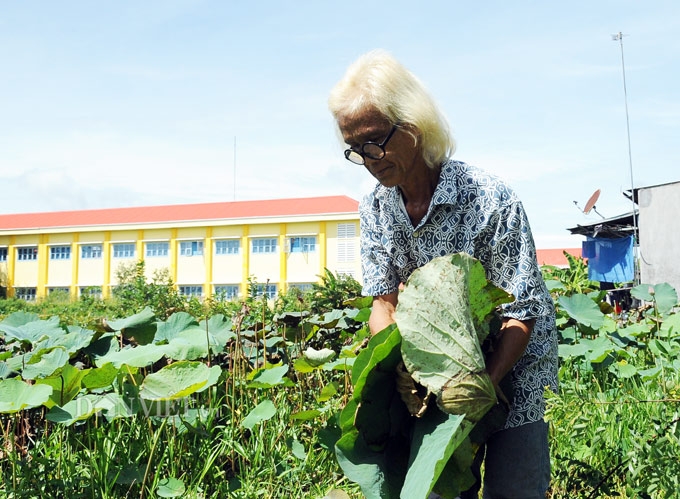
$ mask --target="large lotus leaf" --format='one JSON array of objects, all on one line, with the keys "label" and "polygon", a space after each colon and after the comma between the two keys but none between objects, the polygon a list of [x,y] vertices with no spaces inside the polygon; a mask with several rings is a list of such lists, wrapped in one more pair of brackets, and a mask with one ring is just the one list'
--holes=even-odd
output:
[{"label": "large lotus leaf", "polygon": [[308,347],[303,354],[303,356],[309,364],[313,367],[317,367],[322,365],[330,361],[335,357],[336,353],[332,349],[326,348],[319,350],[317,350],[311,347]]},{"label": "large lotus leaf", "polygon": [[22,311],[18,311],[12,313],[0,322],[0,331],[2,331],[2,326],[13,326],[17,327],[33,322],[40,321],[40,317],[37,313]]},{"label": "large lotus leaf", "polygon": [[0,380],[3,379],[7,378],[12,371],[11,370],[8,365],[4,362],[0,362]]},{"label": "large lotus leaf", "polygon": [[600,310],[597,304],[590,298],[583,294],[576,294],[569,296],[561,296],[558,300],[559,305],[574,319],[578,322],[594,329],[599,329],[604,323],[604,315]]},{"label": "large lotus leaf", "polygon": [[45,385],[30,385],[23,381],[17,378],[0,380],[0,413],[15,413],[25,409],[28,409],[40,406],[47,402],[52,392],[52,387]]},{"label": "large lotus leaf", "polygon": [[66,349],[69,354],[73,354],[88,346],[96,332],[80,327],[68,327],[69,332],[67,333],[48,337],[36,343],[34,347],[35,350],[57,346],[60,346]]},{"label": "large lotus leaf", "polygon": [[648,302],[655,301],[659,312],[662,314],[666,314],[672,310],[678,303],[678,296],[676,290],[669,284],[664,282],[654,285],[642,284],[635,287],[631,290],[631,295],[634,297]]},{"label": "large lotus leaf", "polygon": [[164,351],[166,356],[171,359],[178,360],[195,360],[207,357],[208,351],[208,347],[204,332],[201,332],[197,327],[194,329],[190,329],[182,331],[179,336],[174,337],[165,347]]},{"label": "large lotus leaf", "polygon": [[181,332],[189,328],[198,328],[198,323],[194,317],[185,312],[173,313],[166,321],[157,321],[157,328],[154,339],[154,343],[158,343],[167,342],[178,336]]},{"label": "large lotus leaf", "polygon": [[111,394],[103,395],[85,394],[69,402],[62,407],[56,406],[52,407],[46,415],[47,420],[69,426],[78,421],[84,420],[101,411],[111,409],[115,403],[115,397],[110,397]]},{"label": "large lotus leaf", "polygon": [[335,449],[337,458],[346,476],[360,485],[366,497],[382,498],[397,497],[407,469],[409,443],[408,436],[410,419],[406,408],[395,389],[396,367],[400,360],[400,335],[398,329],[392,325],[372,337],[367,346],[356,358],[353,369],[354,394],[339,415],[338,422],[343,434],[336,444]]},{"label": "large lotus leaf", "polygon": [[680,313],[676,313],[666,317],[663,322],[661,328],[661,335],[669,338],[676,337],[680,337]]},{"label": "large lotus leaf", "polygon": [[15,312],[0,323],[0,332],[4,332],[6,337],[18,340],[25,343],[35,343],[46,337],[56,337],[65,334],[65,330],[59,325],[59,318],[54,316],[46,320],[39,320],[35,314],[29,314],[21,312]]},{"label": "large lotus leaf", "polygon": [[46,407],[50,408],[56,405],[62,406],[76,397],[82,386],[82,380],[86,372],[78,369],[67,363],[63,368],[58,376],[37,380],[35,384],[42,384],[51,386],[53,390],[49,401],[44,404]]},{"label": "large lotus leaf", "polygon": [[184,496],[186,489],[183,481],[173,477],[169,477],[164,479],[159,480],[158,485],[156,492],[159,497],[167,498],[178,497]]},{"label": "large lotus leaf", "polygon": [[276,415],[277,409],[275,405],[271,400],[265,399],[254,408],[249,413],[243,420],[241,424],[243,427],[251,430],[258,424],[270,419]]},{"label": "large lotus leaf", "polygon": [[236,334],[233,330],[233,325],[231,319],[225,319],[222,314],[217,314],[208,318],[207,325],[205,320],[202,320],[199,325],[200,329],[205,332],[207,328],[211,348],[217,353],[221,353],[224,349],[225,345],[231,340],[236,338]]},{"label": "large lotus leaf", "polygon": [[135,347],[131,347],[120,350],[111,352],[103,356],[95,358],[95,362],[97,366],[102,366],[108,362],[119,368],[124,364],[135,367],[145,367],[156,362],[165,355],[167,345],[162,345],[148,344]]},{"label": "large lotus leaf", "polygon": [[[361,437],[368,446],[375,450],[382,450],[394,433],[399,430],[399,425],[395,423],[401,420],[400,415],[390,413],[395,398],[396,367],[401,360],[399,331],[395,326],[390,326],[371,338],[367,346],[357,357],[353,371],[353,381],[354,385],[353,400],[356,404],[356,410],[352,403],[346,406],[347,411],[354,411],[352,425],[358,429]],[[350,415],[343,410],[340,420],[342,428],[348,428]],[[398,408],[405,410],[405,406],[400,402]]]},{"label": "large lotus leaf", "polygon": [[[438,410],[429,410],[423,418],[417,420],[414,429],[409,466],[401,493],[401,498],[426,499],[434,487],[452,455],[457,448],[467,437],[474,425],[461,415],[447,414]],[[447,492],[447,497],[455,497],[461,490],[452,490],[452,485],[448,483]],[[472,460],[472,455],[470,455],[469,465]]]},{"label": "large lotus leaf", "polygon": [[52,348],[41,350],[32,355],[25,365],[22,371],[22,378],[31,380],[48,377],[52,375],[69,363],[69,355],[64,347],[52,347]]},{"label": "large lotus leaf", "polygon": [[286,375],[289,369],[289,365],[275,365],[260,369],[248,376],[250,380],[248,384],[248,388],[262,388],[266,389],[281,385],[288,386],[293,386],[293,383]]},{"label": "large lotus leaf", "polygon": [[161,401],[178,399],[186,397],[196,392],[202,391],[216,383],[222,371],[220,366],[209,367],[201,362],[180,361],[167,366],[154,373],[147,375],[140,388],[139,396],[144,399]]},{"label": "large lotus leaf", "polygon": [[[436,258],[412,273],[400,295],[395,317],[402,337],[401,348],[405,366],[414,379],[438,396],[445,384],[463,372],[482,372],[486,367],[479,339],[484,337],[488,314],[497,306],[511,300],[511,296],[487,282],[481,264],[471,256],[462,253]],[[478,308],[473,311],[472,303]]]},{"label": "large lotus leaf", "polygon": [[490,378],[486,371],[477,373],[461,372],[447,383],[437,397],[437,404],[443,411],[449,414],[459,415],[464,414],[467,420],[475,423],[481,419],[497,402],[496,391]]},{"label": "large lotus leaf", "polygon": [[141,345],[144,345],[152,342],[156,332],[156,325],[154,321],[155,317],[151,308],[147,307],[140,312],[129,317],[108,322],[109,327],[116,331],[120,331],[123,336],[136,342]]},{"label": "large lotus leaf", "polygon": [[402,488],[408,465],[408,457],[409,441],[401,435],[389,440],[385,449],[381,452],[374,451],[367,445],[356,428],[344,433],[335,445],[335,451],[338,462],[347,478],[360,486],[365,499],[390,499],[400,497],[399,493]]},{"label": "large lotus leaf", "polygon": [[[369,374],[377,365],[393,355],[394,348],[400,345],[401,340],[401,336],[399,331],[395,325],[391,325],[371,337],[366,347],[359,354],[355,360],[352,371],[352,383],[354,386],[354,398],[360,398],[362,389],[366,378]],[[395,368],[398,361],[394,364]]]},{"label": "large lotus leaf", "polygon": [[513,295],[487,281],[486,273],[480,261],[465,253],[458,253],[451,256],[451,264],[463,274],[462,278],[466,279],[466,285],[469,301],[469,306],[479,343],[482,344],[489,332],[489,322],[492,317],[492,312],[500,305],[514,301]]},{"label": "large lotus leaf", "polygon": [[110,363],[106,363],[100,367],[95,368],[84,371],[84,375],[82,379],[82,385],[89,390],[95,390],[111,386],[116,378],[120,370],[121,369]]}]

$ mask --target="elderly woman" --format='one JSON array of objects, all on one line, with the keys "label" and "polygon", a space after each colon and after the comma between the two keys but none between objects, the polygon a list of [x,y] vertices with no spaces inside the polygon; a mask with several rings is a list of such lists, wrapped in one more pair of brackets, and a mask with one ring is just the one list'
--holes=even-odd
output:
[{"label": "elderly woman", "polygon": [[[436,257],[458,252],[466,252],[481,261],[490,282],[514,295],[516,300],[503,308],[503,324],[495,350],[487,357],[487,372],[496,386],[509,373],[512,381],[513,399],[505,427],[491,436],[486,445],[484,460],[484,498],[544,498],[550,479],[547,425],[544,421],[544,387],[557,388],[557,346],[553,303],[541,277],[530,227],[523,206],[513,190],[500,179],[468,164],[450,159],[455,147],[446,120],[421,82],[385,51],[373,51],[357,59],[330,93],[329,106],[347,146],[344,155],[348,161],[364,167],[379,182],[360,204],[362,268],[365,294],[374,298],[369,324],[373,334],[393,323],[400,283],[404,283],[413,271]],[[462,497],[476,497],[481,484],[477,485]]]}]

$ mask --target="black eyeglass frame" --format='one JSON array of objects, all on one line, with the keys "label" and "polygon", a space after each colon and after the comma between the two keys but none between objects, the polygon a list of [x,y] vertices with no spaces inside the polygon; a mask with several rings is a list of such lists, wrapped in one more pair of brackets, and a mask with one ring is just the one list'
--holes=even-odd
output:
[{"label": "black eyeglass frame", "polygon": [[[383,159],[386,153],[385,148],[387,144],[396,131],[399,126],[395,123],[392,127],[389,133],[381,143],[377,143],[373,141],[367,141],[361,145],[360,150],[356,150],[352,148],[349,148],[344,151],[344,155],[347,160],[358,165],[365,165],[365,158],[367,157],[373,160],[379,160]],[[367,146],[372,147],[377,147],[381,152],[377,154],[374,154],[369,151],[365,151]]]}]

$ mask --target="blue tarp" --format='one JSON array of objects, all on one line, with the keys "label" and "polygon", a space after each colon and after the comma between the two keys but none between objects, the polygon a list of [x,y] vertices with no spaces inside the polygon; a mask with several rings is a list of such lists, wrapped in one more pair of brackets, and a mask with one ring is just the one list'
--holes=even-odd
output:
[{"label": "blue tarp", "polygon": [[618,283],[634,281],[634,262],[633,249],[634,239],[632,235],[627,237],[614,239],[589,237],[582,244],[582,254],[584,258],[588,258],[588,274],[590,280],[603,282]]}]

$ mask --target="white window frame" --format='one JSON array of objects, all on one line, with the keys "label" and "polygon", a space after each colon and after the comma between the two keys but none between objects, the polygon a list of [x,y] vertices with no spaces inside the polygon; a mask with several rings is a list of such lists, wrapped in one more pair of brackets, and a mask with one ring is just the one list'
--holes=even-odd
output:
[{"label": "white window frame", "polygon": [[278,290],[277,284],[266,283],[258,283],[253,285],[253,295],[256,297],[261,297],[265,293],[268,299],[272,299],[276,298]]},{"label": "white window frame", "polygon": [[21,299],[28,302],[32,301],[36,301],[37,293],[37,288],[33,287],[14,287],[15,294],[15,298]]},{"label": "white window frame", "polygon": [[69,260],[71,257],[71,245],[60,245],[58,246],[50,246],[50,260]]},{"label": "white window frame", "polygon": [[288,238],[289,252],[292,253],[304,253],[315,252],[317,247],[316,240],[316,236],[292,236]]},{"label": "white window frame", "polygon": [[102,298],[102,286],[80,286],[78,290],[80,297],[85,296],[92,297],[100,299]]},{"label": "white window frame", "polygon": [[165,241],[155,241],[151,242],[145,242],[145,257],[151,257],[149,258],[158,257],[164,257],[169,255],[169,242]]},{"label": "white window frame", "polygon": [[8,258],[8,248],[6,247],[0,247],[0,262],[6,262]]},{"label": "white window frame", "polygon": [[193,256],[202,256],[204,243],[202,240],[195,240],[191,241],[179,241],[179,255],[188,257]]},{"label": "white window frame", "polygon": [[136,247],[135,243],[114,243],[113,245],[112,258],[134,258],[136,253]]},{"label": "white window frame", "polygon": [[192,297],[203,298],[203,285],[179,285],[178,290],[179,294],[186,297]]},{"label": "white window frame", "polygon": [[29,246],[25,247],[17,247],[17,261],[33,261],[37,260],[38,248],[37,246]]},{"label": "white window frame", "polygon": [[215,295],[226,300],[230,300],[238,298],[240,295],[240,284],[222,284],[220,285],[214,285],[214,295]]},{"label": "white window frame", "polygon": [[251,241],[251,250],[253,254],[273,254],[277,252],[278,242],[278,238],[274,237],[262,237],[258,238],[253,238]]},{"label": "white window frame", "polygon": [[235,255],[239,254],[240,250],[240,239],[224,239],[222,240],[215,240],[215,255]]},{"label": "white window frame", "polygon": [[82,244],[80,250],[81,259],[102,259],[102,244]]}]

